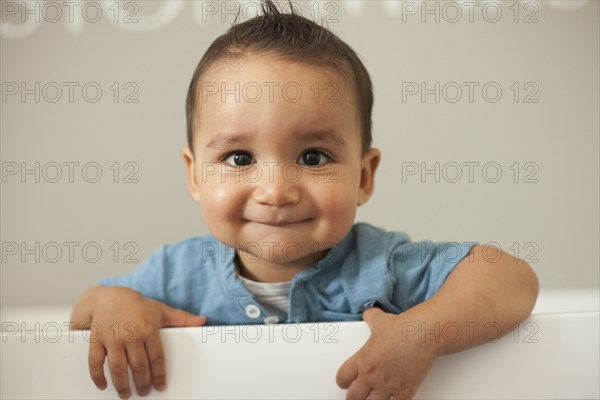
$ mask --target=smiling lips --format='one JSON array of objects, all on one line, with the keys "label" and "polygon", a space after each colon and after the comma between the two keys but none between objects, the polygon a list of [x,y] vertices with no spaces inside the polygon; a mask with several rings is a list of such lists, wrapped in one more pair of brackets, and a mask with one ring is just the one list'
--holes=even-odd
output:
[{"label": "smiling lips", "polygon": [[276,227],[281,227],[289,225],[308,221],[310,219],[289,220],[277,220],[273,219],[273,220],[260,221],[256,221],[246,220],[248,222],[253,222],[265,225]]}]

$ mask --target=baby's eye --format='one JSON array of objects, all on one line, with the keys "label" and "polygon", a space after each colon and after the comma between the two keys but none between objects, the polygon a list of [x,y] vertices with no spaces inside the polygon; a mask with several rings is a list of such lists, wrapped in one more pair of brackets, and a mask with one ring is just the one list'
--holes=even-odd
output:
[{"label": "baby's eye", "polygon": [[245,152],[232,152],[224,161],[227,163],[234,166],[245,166],[249,165],[253,163],[253,159],[251,155],[249,153]]},{"label": "baby's eye", "polygon": [[323,152],[318,150],[311,150],[304,152],[300,158],[299,163],[304,165],[311,166],[317,166],[325,164],[331,161],[331,158]]}]

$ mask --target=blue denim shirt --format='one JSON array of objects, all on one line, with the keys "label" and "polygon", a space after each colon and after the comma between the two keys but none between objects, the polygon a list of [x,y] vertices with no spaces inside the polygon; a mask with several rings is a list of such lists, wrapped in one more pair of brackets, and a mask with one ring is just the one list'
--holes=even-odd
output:
[{"label": "blue denim shirt", "polygon": [[475,243],[434,243],[430,241],[414,242],[403,232],[388,232],[365,223],[356,223],[348,235],[313,266],[294,275],[289,295],[288,316],[269,313],[253,297],[237,276],[234,262],[235,250],[219,242],[211,236],[189,238],[176,244],[160,246],[148,259],[132,272],[121,276],[101,279],[99,284],[124,286],[136,290],[145,296],[192,313],[206,316],[208,325],[223,325],[286,322],[290,323],[361,320],[363,310],[376,305],[387,312],[398,314],[426,300],[436,293],[455,266],[464,258]]}]

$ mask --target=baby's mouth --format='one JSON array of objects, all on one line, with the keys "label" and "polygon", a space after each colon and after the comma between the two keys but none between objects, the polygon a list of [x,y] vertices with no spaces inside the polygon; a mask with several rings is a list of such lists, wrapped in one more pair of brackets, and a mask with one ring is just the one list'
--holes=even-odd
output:
[{"label": "baby's mouth", "polygon": [[298,224],[309,221],[311,219],[307,218],[305,219],[294,219],[274,220],[276,219],[270,220],[244,220],[247,222],[252,222],[264,225],[275,227],[284,227],[289,225]]}]

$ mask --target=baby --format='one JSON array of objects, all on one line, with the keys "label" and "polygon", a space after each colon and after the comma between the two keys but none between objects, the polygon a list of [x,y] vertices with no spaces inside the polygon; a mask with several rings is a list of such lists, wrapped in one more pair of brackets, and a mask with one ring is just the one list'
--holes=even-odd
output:
[{"label": "baby", "polygon": [[[336,384],[347,389],[347,398],[412,398],[437,356],[469,348],[487,341],[482,328],[491,322],[505,334],[530,314],[538,293],[537,277],[526,263],[496,249],[472,244],[413,242],[402,232],[388,232],[367,224],[354,224],[356,209],[370,198],[381,153],[371,145],[372,84],[368,73],[354,51],[330,31],[298,15],[281,13],[271,0],[262,1],[263,14],[233,27],[213,42],[194,72],[187,99],[187,146],[183,151],[189,193],[197,203],[212,235],[161,247],[144,263],[128,275],[103,280],[83,294],[72,311],[72,324],[94,330],[89,353],[89,368],[92,379],[100,390],[108,385],[102,369],[107,356],[113,383],[121,398],[129,398],[128,365],[139,396],[166,388],[166,372],[159,330],[163,326],[184,326],[365,320],[372,333],[366,344],[339,368]],[[407,327],[430,331],[450,325],[459,330],[454,341],[436,335],[402,335]],[[129,334],[127,340],[115,341],[115,326]]]}]

